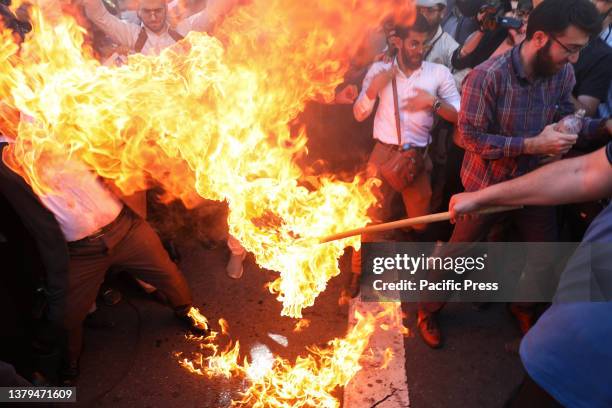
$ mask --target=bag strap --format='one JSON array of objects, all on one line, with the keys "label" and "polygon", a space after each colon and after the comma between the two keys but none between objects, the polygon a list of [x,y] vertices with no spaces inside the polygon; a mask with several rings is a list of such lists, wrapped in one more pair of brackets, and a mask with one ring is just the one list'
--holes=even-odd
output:
[{"label": "bag strap", "polygon": [[[145,44],[148,39],[148,36],[144,27],[143,26],[137,38],[136,42],[134,46],[134,50],[136,53],[140,53],[144,47]],[[184,39],[184,36],[183,36],[173,29],[169,28],[167,32],[172,39],[176,42],[178,42]]]},{"label": "bag strap", "polygon": [[444,35],[444,31],[442,31],[440,35],[430,44],[428,49],[426,53],[424,54],[423,59],[424,60],[426,60],[435,46],[438,41]]},{"label": "bag strap", "polygon": [[145,44],[148,38],[148,36],[144,27],[142,27],[140,32],[135,43],[134,48],[135,53],[140,53],[144,47]]},{"label": "bag strap", "polygon": [[183,36],[173,29],[172,28],[168,28],[168,33],[172,39],[176,42],[178,42],[184,39],[184,36]]},{"label": "bag strap", "polygon": [[398,94],[396,78],[395,75],[392,80],[393,95],[394,101],[395,120],[398,144],[401,148],[401,129],[400,122],[399,107]]}]

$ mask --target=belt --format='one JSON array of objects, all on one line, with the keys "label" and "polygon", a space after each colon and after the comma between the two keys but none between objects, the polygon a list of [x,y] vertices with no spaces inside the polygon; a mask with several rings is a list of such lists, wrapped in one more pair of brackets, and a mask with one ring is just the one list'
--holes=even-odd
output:
[{"label": "belt", "polygon": [[411,149],[423,153],[427,150],[428,146],[416,146],[409,143],[406,143],[402,145],[392,144],[385,143],[377,139],[377,142],[382,145],[390,149],[402,151],[410,150]]},{"label": "belt", "polygon": [[128,206],[124,205],[121,211],[117,217],[112,221],[108,224],[85,237],[78,240],[69,242],[68,244],[71,245],[92,241],[98,239],[102,237],[112,230],[120,221],[130,213],[130,210]]}]

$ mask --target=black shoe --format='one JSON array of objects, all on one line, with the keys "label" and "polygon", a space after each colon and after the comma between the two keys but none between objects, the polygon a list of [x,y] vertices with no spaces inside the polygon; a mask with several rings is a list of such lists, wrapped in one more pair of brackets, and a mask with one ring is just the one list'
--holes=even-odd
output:
[{"label": "black shoe", "polygon": [[77,381],[80,374],[80,370],[78,361],[74,362],[71,362],[63,366],[60,370],[59,374],[60,386],[65,386],[70,387],[75,386]]},{"label": "black shoe", "polygon": [[102,292],[101,297],[102,299],[107,306],[112,306],[116,305],[121,302],[122,298],[122,294],[117,290],[111,288],[107,288]]},{"label": "black shoe", "polygon": [[423,310],[418,310],[417,315],[417,327],[422,338],[427,345],[432,348],[436,349],[441,347],[442,345],[441,331],[437,322],[437,317],[435,313],[427,312]]},{"label": "black shoe", "polygon": [[192,334],[196,336],[202,336],[207,337],[210,333],[210,329],[207,324],[205,327],[201,324],[196,322],[192,318],[188,316],[188,313],[191,308],[191,306],[178,307],[180,308],[175,309],[175,316],[183,325],[186,330]]}]

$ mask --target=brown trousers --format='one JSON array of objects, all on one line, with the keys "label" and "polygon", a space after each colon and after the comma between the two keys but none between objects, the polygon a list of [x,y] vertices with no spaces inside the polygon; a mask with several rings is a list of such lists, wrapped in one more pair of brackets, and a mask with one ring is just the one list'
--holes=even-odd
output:
[{"label": "brown trousers", "polygon": [[[432,194],[431,181],[432,164],[428,154],[425,158],[425,167],[415,179],[401,194],[407,217],[415,217],[429,214]],[[387,183],[383,180],[381,185],[374,192],[379,201],[367,211],[373,223],[389,222],[392,215],[392,201],[397,192]],[[366,171],[368,177],[376,177],[382,180],[379,171],[379,166],[387,160],[393,152],[390,146],[377,142],[369,158]],[[393,231],[368,234],[361,235],[361,242],[382,242],[391,240]],[[352,272],[359,274],[361,270],[361,251],[353,251],[351,266]],[[423,231],[427,225],[416,225],[412,227],[415,231]]]},{"label": "brown trousers", "polygon": [[125,207],[123,211],[111,225],[108,231],[101,236],[68,243],[70,256],[69,267],[68,290],[66,296],[66,311],[63,323],[68,335],[68,358],[72,361],[76,361],[80,355],[82,344],[82,323],[95,299],[108,269],[112,267],[127,271],[137,278],[146,281],[155,287],[167,297],[171,306],[175,308],[191,304],[192,300],[188,284],[176,265],[170,259],[159,238],[148,223]]}]

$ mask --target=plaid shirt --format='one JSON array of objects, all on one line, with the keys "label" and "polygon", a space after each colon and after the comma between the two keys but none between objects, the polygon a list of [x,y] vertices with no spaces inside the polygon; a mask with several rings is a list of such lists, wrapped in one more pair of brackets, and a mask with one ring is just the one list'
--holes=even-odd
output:
[{"label": "plaid shirt", "polygon": [[[488,60],[475,68],[467,77],[463,86],[461,105],[457,128],[465,149],[465,154],[461,171],[461,178],[466,191],[475,191],[500,182],[520,176],[538,167],[540,160],[546,156],[524,154],[524,138],[537,136],[548,125],[571,113],[575,110],[570,98],[571,92],[575,84],[574,70],[568,63],[554,76],[531,81],[527,79],[520,57],[520,45],[504,54]],[[586,119],[580,137],[587,137],[600,133],[605,122],[600,119]]]}]

